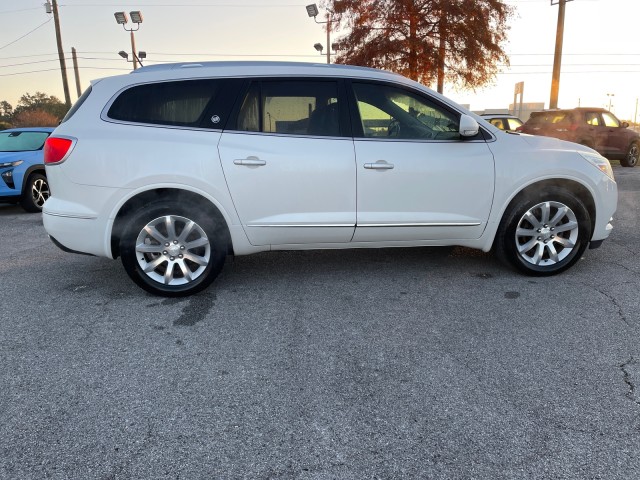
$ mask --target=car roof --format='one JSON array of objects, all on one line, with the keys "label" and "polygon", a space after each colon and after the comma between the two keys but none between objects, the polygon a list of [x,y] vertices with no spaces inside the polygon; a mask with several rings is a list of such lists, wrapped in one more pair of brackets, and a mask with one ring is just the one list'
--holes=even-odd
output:
[{"label": "car roof", "polygon": [[266,61],[207,61],[203,62],[183,62],[156,64],[139,68],[131,72],[133,74],[141,74],[145,73],[178,70],[196,69],[227,70],[236,70],[239,72],[250,71],[252,75],[272,74],[276,70],[281,70],[281,73],[294,73],[291,71],[312,69],[325,74],[329,72],[335,75],[339,75],[347,73],[355,74],[359,73],[364,76],[382,73],[395,76],[401,76],[398,74],[378,69],[367,67],[349,65],[320,63],[298,62]]},{"label": "car roof", "polygon": [[577,108],[557,109],[551,109],[532,112],[531,115],[538,115],[548,113],[556,113],[577,112],[592,111],[602,112],[606,112],[610,113],[608,110],[600,107],[575,107]]}]

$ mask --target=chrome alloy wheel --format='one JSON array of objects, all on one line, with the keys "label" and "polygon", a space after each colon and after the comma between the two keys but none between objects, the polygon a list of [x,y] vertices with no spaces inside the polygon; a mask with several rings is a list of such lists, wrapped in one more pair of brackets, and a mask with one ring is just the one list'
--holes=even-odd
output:
[{"label": "chrome alloy wheel", "polygon": [[37,178],[33,183],[31,190],[31,194],[33,199],[33,203],[42,210],[43,205],[50,195],[49,187],[46,181],[41,178]]},{"label": "chrome alloy wheel", "polygon": [[639,147],[637,142],[634,142],[631,146],[628,152],[627,157],[627,163],[629,166],[633,166],[637,165],[640,155],[640,147]]},{"label": "chrome alloy wheel", "polygon": [[522,259],[531,264],[538,266],[548,266],[555,265],[570,255],[576,245],[579,233],[579,225],[575,214],[568,206],[558,202],[548,201],[536,205],[527,210],[519,221],[516,229],[515,238],[518,253]]},{"label": "chrome alloy wheel", "polygon": [[203,229],[190,219],[179,216],[167,215],[155,219],[146,224],[137,237],[135,248],[138,263],[143,272],[154,281],[167,285],[184,285],[196,280],[205,270],[209,264],[211,257],[211,248],[210,241]]}]

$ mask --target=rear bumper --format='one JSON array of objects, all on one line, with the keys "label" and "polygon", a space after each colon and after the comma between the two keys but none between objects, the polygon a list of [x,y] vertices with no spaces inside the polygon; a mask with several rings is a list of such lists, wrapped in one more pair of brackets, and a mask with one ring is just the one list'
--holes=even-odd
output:
[{"label": "rear bumper", "polygon": [[74,250],[71,249],[67,247],[60,243],[60,242],[50,235],[49,236],[49,237],[54,244],[55,245],[63,251],[69,253],[79,254],[84,255],[89,255],[94,256],[91,254]]},{"label": "rear bumper", "polygon": [[106,228],[97,216],[84,213],[70,214],[64,201],[59,203],[52,197],[45,204],[43,211],[43,224],[52,241],[63,250],[69,252],[108,257],[110,252],[106,251],[104,237]]}]

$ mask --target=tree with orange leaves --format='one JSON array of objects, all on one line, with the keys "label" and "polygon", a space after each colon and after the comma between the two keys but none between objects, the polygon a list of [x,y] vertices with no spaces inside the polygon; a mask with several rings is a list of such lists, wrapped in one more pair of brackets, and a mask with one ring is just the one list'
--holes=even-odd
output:
[{"label": "tree with orange leaves", "polygon": [[376,67],[396,72],[428,85],[436,82],[438,91],[442,93],[445,79],[459,86],[472,89],[489,83],[495,76],[501,63],[508,64],[508,58],[503,48],[507,38],[508,27],[507,22],[514,10],[502,0],[326,0],[322,5],[329,11],[332,31],[341,28],[349,32],[337,40],[338,48],[337,63]]}]

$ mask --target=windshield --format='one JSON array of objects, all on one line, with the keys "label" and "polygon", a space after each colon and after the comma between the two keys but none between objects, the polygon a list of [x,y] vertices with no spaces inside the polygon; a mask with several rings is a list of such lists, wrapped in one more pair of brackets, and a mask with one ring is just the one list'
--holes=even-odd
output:
[{"label": "windshield", "polygon": [[0,132],[0,152],[38,151],[43,147],[45,141],[50,133],[46,132],[13,131],[15,132]]}]

